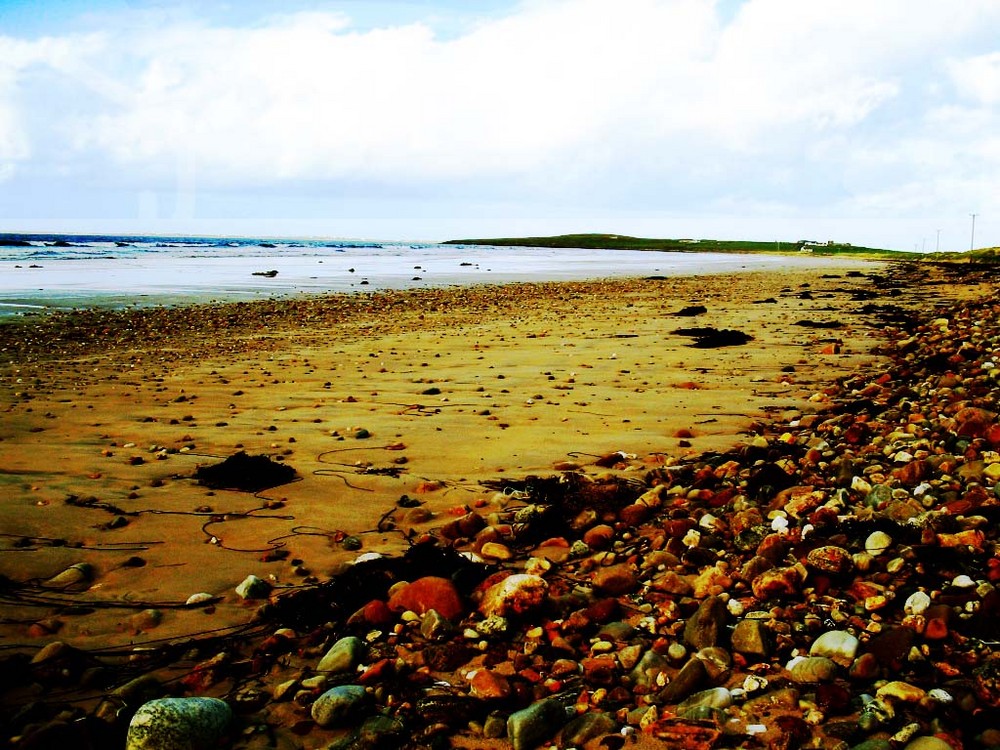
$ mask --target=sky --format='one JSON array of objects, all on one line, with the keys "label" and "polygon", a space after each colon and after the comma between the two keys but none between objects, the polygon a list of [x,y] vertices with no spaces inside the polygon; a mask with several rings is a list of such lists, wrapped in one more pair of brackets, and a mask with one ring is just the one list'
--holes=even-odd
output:
[{"label": "sky", "polygon": [[0,231],[327,237],[417,240],[602,232],[650,237],[834,241],[905,250],[959,250],[1000,245],[1000,0],[390,0],[0,0]]}]

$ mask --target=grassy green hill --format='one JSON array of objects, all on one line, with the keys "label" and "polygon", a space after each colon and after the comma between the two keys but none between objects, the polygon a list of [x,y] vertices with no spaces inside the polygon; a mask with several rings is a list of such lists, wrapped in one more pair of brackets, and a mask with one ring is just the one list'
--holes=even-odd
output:
[{"label": "grassy green hill", "polygon": [[1000,247],[992,247],[960,252],[940,253],[935,253],[928,256],[928,259],[943,262],[963,262],[995,264],[1000,263]]},{"label": "grassy green hill", "polygon": [[569,234],[556,236],[449,240],[447,244],[597,249],[620,249],[679,252],[768,253],[791,253],[808,252],[821,255],[850,255],[885,258],[902,258],[913,257],[913,253],[874,248],[861,247],[840,243],[816,243],[808,241],[780,242],[733,241],[706,239],[655,239],[606,234]]}]

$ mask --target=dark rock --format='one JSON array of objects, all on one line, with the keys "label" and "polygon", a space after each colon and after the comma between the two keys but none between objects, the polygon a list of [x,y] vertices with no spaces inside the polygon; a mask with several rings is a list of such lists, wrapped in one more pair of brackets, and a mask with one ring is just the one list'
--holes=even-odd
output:
[{"label": "dark rock", "polygon": [[558,746],[562,748],[581,747],[590,740],[615,731],[618,727],[618,723],[608,713],[594,712],[589,712],[573,718],[558,734]]},{"label": "dark rock", "polygon": [[675,335],[687,336],[694,339],[690,346],[696,348],[715,348],[744,345],[754,338],[744,332],[728,329],[717,329],[709,327],[702,328],[684,328],[673,331]]},{"label": "dark rock", "polygon": [[695,650],[718,645],[726,626],[727,611],[725,602],[717,596],[709,596],[700,604],[698,609],[686,622],[683,635],[684,641]]},{"label": "dark rock", "polygon": [[691,305],[693,306],[688,306],[670,314],[676,317],[693,317],[707,313],[707,308],[703,305]]},{"label": "dark rock", "polygon": [[220,463],[197,468],[195,478],[203,485],[213,489],[226,489],[250,492],[257,492],[292,482],[297,476],[293,468],[283,463],[278,463],[263,455],[249,456],[244,450],[232,455]]},{"label": "dark rock", "polygon": [[761,620],[753,619],[745,619],[736,624],[731,635],[731,642],[732,650],[754,661],[766,659],[770,656],[770,639],[767,629]]},{"label": "dark rock", "polygon": [[567,717],[566,711],[560,702],[550,697],[536,702],[526,708],[511,714],[507,722],[508,737],[515,750],[533,750],[543,741],[552,736],[565,724]]},{"label": "dark rock", "polygon": [[678,703],[697,691],[708,686],[709,680],[708,674],[702,660],[695,658],[691,658],[661,692],[658,697],[663,703]]}]

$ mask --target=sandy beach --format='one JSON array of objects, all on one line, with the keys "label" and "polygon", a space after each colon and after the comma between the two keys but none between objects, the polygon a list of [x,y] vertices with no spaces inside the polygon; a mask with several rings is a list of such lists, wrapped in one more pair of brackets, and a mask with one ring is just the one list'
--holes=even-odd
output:
[{"label": "sandy beach", "polygon": [[[250,574],[270,584],[272,599],[325,582],[364,552],[398,555],[473,509],[486,517],[506,506],[498,483],[570,473],[641,480],[647,472],[752,441],[771,420],[792,421],[825,409],[830,384],[853,373],[877,371],[882,361],[873,351],[887,322],[864,305],[899,305],[915,311],[984,294],[990,285],[922,284],[894,295],[884,281],[888,265],[858,262],[856,268],[428,290],[129,312],[77,312],[0,329],[0,573],[10,582],[0,607],[0,647],[9,659],[58,642],[85,652],[114,654],[254,624],[262,600],[241,598],[234,590]],[[207,488],[194,475],[242,450],[292,467],[296,480],[256,493]],[[282,747],[325,748],[336,734],[321,728],[304,729],[309,710],[293,702],[267,714]],[[59,687],[76,711],[93,711],[113,679]],[[690,327],[742,332],[751,337],[740,345],[695,347]],[[42,681],[7,686],[8,705],[26,706],[52,688]],[[267,692],[289,675],[277,669],[261,679]],[[231,746],[267,746],[251,732]],[[193,691],[216,695],[233,687],[221,684]],[[208,595],[200,606],[183,606],[195,594]]]}]

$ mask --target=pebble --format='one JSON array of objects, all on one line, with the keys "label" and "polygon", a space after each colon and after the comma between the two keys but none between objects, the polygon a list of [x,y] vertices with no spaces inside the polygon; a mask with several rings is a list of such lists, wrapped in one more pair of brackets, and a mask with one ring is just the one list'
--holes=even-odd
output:
[{"label": "pebble", "polygon": [[486,669],[479,669],[469,675],[469,683],[472,695],[485,700],[504,700],[510,697],[512,690],[509,680],[504,676],[492,670]]},{"label": "pebble", "polygon": [[595,573],[591,583],[599,593],[612,596],[619,596],[631,593],[638,587],[638,577],[634,566],[627,564],[618,564],[600,568]]},{"label": "pebble", "polygon": [[515,750],[533,750],[544,740],[551,737],[562,728],[568,718],[566,710],[560,702],[552,698],[547,698],[535,702],[528,707],[512,713],[507,719],[507,735]]},{"label": "pebble", "polygon": [[848,667],[854,662],[860,643],[859,639],[847,631],[833,630],[824,633],[814,641],[809,650],[810,656],[826,657],[841,666]]},{"label": "pebble", "polygon": [[753,579],[751,586],[754,596],[765,601],[773,598],[796,597],[800,592],[802,584],[806,577],[799,566],[775,568],[764,571]]},{"label": "pebble", "polygon": [[272,588],[270,583],[252,574],[246,577],[236,588],[235,591],[240,598],[246,600],[264,599],[269,596]]},{"label": "pebble", "polygon": [[954,750],[953,746],[938,737],[932,736],[921,736],[912,739],[906,744],[904,750]]},{"label": "pebble", "polygon": [[[642,656],[629,674],[630,681],[637,686],[647,690],[657,685],[660,675],[669,673],[671,666],[669,659],[653,650],[649,649],[644,652]],[[678,658],[683,658],[683,654]]]},{"label": "pebble", "polygon": [[347,636],[336,641],[318,663],[316,667],[317,672],[335,674],[352,671],[359,664],[365,649],[364,643],[360,638],[353,636]]},{"label": "pebble", "polygon": [[876,557],[888,551],[893,546],[893,540],[889,535],[882,531],[874,531],[866,539],[864,544],[865,550],[868,554]]},{"label": "pebble", "polygon": [[770,637],[764,623],[755,619],[743,619],[735,626],[731,635],[731,646],[734,651],[753,661],[766,660],[769,656],[771,651],[770,644]]},{"label": "pebble", "polygon": [[904,611],[909,615],[923,615],[931,604],[931,598],[925,592],[917,591],[910,595],[904,603]]},{"label": "pebble", "polygon": [[888,698],[897,701],[911,703],[915,703],[919,702],[925,698],[927,694],[925,690],[910,684],[906,682],[897,680],[888,682],[877,690],[876,697],[882,699]]},{"label": "pebble", "polygon": [[854,559],[850,552],[841,547],[830,545],[815,548],[809,552],[806,558],[807,564],[819,571],[834,574],[848,573],[854,568]]},{"label": "pebble", "polygon": [[314,721],[320,726],[325,728],[345,725],[357,719],[357,713],[369,699],[365,688],[359,685],[347,684],[331,688],[318,697],[311,706],[310,713]]},{"label": "pebble", "polygon": [[725,602],[717,596],[710,596],[703,600],[696,611],[686,622],[683,634],[684,641],[687,645],[696,650],[716,645],[720,642],[723,631],[725,629],[728,612]]},{"label": "pebble", "polygon": [[562,748],[581,747],[592,740],[610,734],[618,729],[618,722],[607,713],[591,711],[575,717],[559,731],[557,745]]},{"label": "pebble", "polygon": [[84,562],[80,562],[70,566],[60,573],[45,581],[42,585],[46,588],[63,589],[88,583],[93,580],[94,574],[94,569],[91,564]]},{"label": "pebble", "polygon": [[412,611],[422,615],[432,609],[447,619],[455,621],[459,620],[465,612],[465,607],[453,582],[449,579],[436,576],[426,576],[401,586],[388,600],[388,608],[395,612]]},{"label": "pebble", "polygon": [[676,710],[679,715],[693,708],[704,708],[725,709],[733,704],[732,693],[727,689],[723,687],[717,687],[698,692],[690,696],[680,703],[678,705]]},{"label": "pebble", "polygon": [[201,750],[217,746],[224,736],[232,720],[232,711],[226,702],[215,698],[203,697],[163,698],[150,701],[140,706],[129,724],[125,746],[127,750]]},{"label": "pebble", "polygon": [[487,617],[493,616],[506,617],[514,615],[522,615],[540,608],[546,600],[549,586],[545,579],[537,575],[523,574],[511,574],[489,588],[484,592],[478,608],[479,612]]},{"label": "pebble", "polygon": [[829,658],[821,656],[812,656],[793,659],[786,667],[792,680],[798,683],[816,683],[830,681],[837,675],[837,664]]}]

